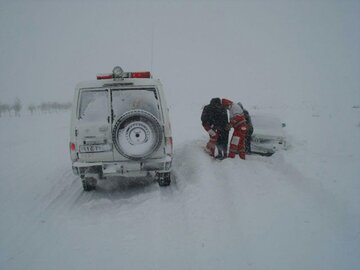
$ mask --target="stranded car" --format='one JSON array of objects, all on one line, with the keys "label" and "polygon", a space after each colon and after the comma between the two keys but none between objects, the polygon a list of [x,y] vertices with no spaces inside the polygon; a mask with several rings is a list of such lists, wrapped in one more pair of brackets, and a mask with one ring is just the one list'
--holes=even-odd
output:
[{"label": "stranded car", "polygon": [[119,67],[115,67],[112,73],[98,75],[97,80],[78,83],[75,89],[71,119],[70,136],[70,152],[73,172],[82,179],[83,188],[86,192],[95,189],[98,180],[105,179],[110,176],[139,177],[151,177],[156,179],[160,186],[168,186],[171,181],[171,169],[173,153],[171,129],[168,111],[162,85],[158,79],[153,79],[150,72],[125,72]]},{"label": "stranded car", "polygon": [[287,150],[288,146],[287,140],[283,128],[287,125],[281,122],[280,119],[274,116],[262,114],[256,114],[251,116],[252,122],[254,128],[254,132],[252,135],[251,144],[251,148],[253,152],[262,154],[266,156],[271,155],[279,150]]}]

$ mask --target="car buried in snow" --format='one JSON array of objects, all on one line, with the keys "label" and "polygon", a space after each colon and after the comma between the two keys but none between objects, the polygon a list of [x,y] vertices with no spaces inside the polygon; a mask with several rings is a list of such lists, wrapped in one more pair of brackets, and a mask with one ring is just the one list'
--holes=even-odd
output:
[{"label": "car buried in snow", "polygon": [[251,115],[252,123],[254,128],[254,132],[251,137],[251,148],[253,153],[255,153],[266,156],[270,156],[279,150],[287,150],[288,146],[287,140],[283,128],[287,125],[281,122],[280,119],[274,116],[265,114],[257,114]]},{"label": "car buried in snow", "polygon": [[125,72],[119,67],[115,67],[112,73],[98,75],[97,80],[78,83],[75,89],[71,118],[70,135],[70,152],[73,172],[81,178],[84,191],[89,191],[95,189],[98,181],[112,176],[133,177],[150,177],[156,180],[160,186],[168,186],[171,181],[171,171],[173,155],[172,137],[168,109],[160,80],[152,78],[150,72]]}]

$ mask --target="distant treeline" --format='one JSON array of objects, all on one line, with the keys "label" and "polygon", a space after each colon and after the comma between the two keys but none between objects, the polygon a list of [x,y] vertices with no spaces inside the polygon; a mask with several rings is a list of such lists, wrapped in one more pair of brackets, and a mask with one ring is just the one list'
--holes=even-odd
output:
[{"label": "distant treeline", "polygon": [[[59,102],[43,102],[39,105],[31,104],[25,109],[27,110],[32,114],[37,112],[44,113],[49,113],[67,110],[71,108],[71,102],[67,102],[63,103]],[[14,102],[15,103],[9,104],[0,102],[0,117],[5,115],[12,116],[20,116],[22,109],[23,111],[23,106],[21,100],[17,97]]]}]

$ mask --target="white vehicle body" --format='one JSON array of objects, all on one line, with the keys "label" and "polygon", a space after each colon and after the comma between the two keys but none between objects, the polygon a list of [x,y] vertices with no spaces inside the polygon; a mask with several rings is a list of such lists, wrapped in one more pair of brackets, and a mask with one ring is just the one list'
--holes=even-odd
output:
[{"label": "white vehicle body", "polygon": [[287,150],[287,143],[285,134],[283,128],[285,125],[276,117],[268,115],[251,115],[251,118],[254,129],[254,133],[252,134],[251,147],[253,151],[266,153],[267,152],[274,152],[281,149]]},{"label": "white vehicle body", "polygon": [[148,71],[139,73],[124,73],[118,78],[114,74],[100,75],[96,81],[81,82],[76,85],[71,116],[70,137],[70,150],[73,172],[83,179],[84,190],[90,190],[95,188],[97,180],[112,176],[136,177],[149,176],[157,176],[160,181],[166,179],[165,183],[159,181],[159,185],[170,185],[170,174],[173,154],[171,130],[168,109],[165,98],[162,85],[158,79],[153,79]]}]

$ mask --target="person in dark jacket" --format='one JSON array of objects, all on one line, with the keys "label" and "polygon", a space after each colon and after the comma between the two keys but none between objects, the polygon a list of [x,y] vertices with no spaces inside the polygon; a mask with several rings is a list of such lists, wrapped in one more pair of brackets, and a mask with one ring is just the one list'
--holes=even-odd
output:
[{"label": "person in dark jacket", "polygon": [[218,151],[217,159],[222,159],[227,157],[227,152],[229,132],[228,125],[228,117],[226,109],[222,106],[220,97],[211,99],[210,104],[205,106],[202,113],[201,118],[202,124],[204,128],[208,133],[210,137],[210,139],[206,146],[206,150],[210,155],[214,157],[215,153],[215,146]]},{"label": "person in dark jacket", "polygon": [[254,129],[252,123],[251,118],[249,113],[243,106],[239,101],[238,104],[242,109],[245,117],[247,128],[247,132],[245,142],[245,150],[247,154],[250,154],[251,152],[251,137],[253,133]]}]

